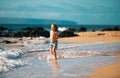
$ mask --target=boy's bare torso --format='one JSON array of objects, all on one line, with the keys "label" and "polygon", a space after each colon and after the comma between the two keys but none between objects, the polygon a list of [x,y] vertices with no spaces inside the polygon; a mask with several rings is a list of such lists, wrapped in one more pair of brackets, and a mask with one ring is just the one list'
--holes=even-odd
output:
[{"label": "boy's bare torso", "polygon": [[58,38],[58,32],[52,31],[50,31],[50,41],[52,42],[56,42]]}]

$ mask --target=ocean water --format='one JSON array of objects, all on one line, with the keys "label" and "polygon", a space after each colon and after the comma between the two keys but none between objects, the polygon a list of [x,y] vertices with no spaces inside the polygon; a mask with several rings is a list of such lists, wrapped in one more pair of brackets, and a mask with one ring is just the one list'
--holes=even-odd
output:
[{"label": "ocean water", "polygon": [[[120,42],[110,43],[101,42],[87,43],[77,43],[73,42],[75,43],[72,43],[68,42],[70,43],[64,42],[59,42],[57,50],[58,54],[58,58],[63,58],[61,57],[68,58],[74,58],[78,57],[91,56],[109,56],[114,54],[118,52],[119,54],[120,50]],[[45,39],[35,40],[35,44],[30,45],[29,42],[30,41],[23,42],[25,43],[25,47],[24,47],[20,49],[24,51],[35,52],[42,52],[40,56],[41,56],[41,60],[42,58],[46,58],[50,47],[49,42],[49,38],[43,38]],[[33,42],[34,44],[34,41]]]},{"label": "ocean water", "polygon": [[1,49],[0,50],[0,74],[10,71],[10,70],[14,70],[15,68],[20,67],[25,65],[25,63],[18,59],[21,58],[22,58],[24,54],[25,53],[20,50],[16,49],[5,50]]},{"label": "ocean water", "polygon": [[[58,59],[57,61],[50,61],[46,60],[47,55],[49,55],[49,47],[50,47],[48,38],[39,38],[30,42],[28,39],[23,41],[22,44],[23,42],[24,47],[21,47],[17,49],[11,48],[13,49],[1,49],[0,52],[0,78],[74,78],[76,77],[81,78],[85,78],[86,76],[94,74],[95,73],[91,73],[91,71],[98,67],[100,67],[109,64],[115,63],[115,62],[120,60],[120,57],[113,56],[115,55],[113,54],[120,53],[120,42],[112,43],[97,42],[95,43],[69,43],[59,42],[57,51]],[[28,51],[31,53],[26,53],[26,51]]]},{"label": "ocean water", "polygon": [[[100,30],[106,28],[117,27],[115,26],[120,27],[120,25],[58,25],[58,27],[63,29],[64,30],[66,28],[73,28],[77,29],[81,27],[86,27],[88,31],[95,30]],[[8,29],[15,30],[20,30],[21,28],[32,27],[39,27],[40,26],[44,28],[45,29],[50,30],[51,26],[50,28],[50,25],[47,25],[35,24],[36,25],[30,24],[31,25],[27,24],[0,24],[0,26],[7,27]]]},{"label": "ocean water", "polygon": [[[58,56],[58,58],[76,58],[81,57],[96,56],[110,56],[116,54],[114,53],[118,53],[120,52],[120,48],[118,47],[120,47],[120,43],[111,43],[113,44],[107,43],[95,43],[91,44],[87,43],[59,43],[57,52]],[[46,59],[49,54],[49,44],[45,44],[44,46],[42,45],[35,45],[29,46],[24,48],[25,51],[36,52],[42,52],[44,53],[40,53],[39,58],[40,59]]]}]

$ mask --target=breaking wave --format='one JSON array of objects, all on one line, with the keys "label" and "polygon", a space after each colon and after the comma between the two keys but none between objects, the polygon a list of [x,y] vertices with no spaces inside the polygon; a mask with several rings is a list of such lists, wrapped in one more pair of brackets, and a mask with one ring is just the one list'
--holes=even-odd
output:
[{"label": "breaking wave", "polygon": [[24,52],[20,50],[16,49],[12,49],[10,50],[0,50],[0,74],[6,72],[7,72],[21,66],[25,65],[25,63],[18,59],[24,56]]},{"label": "breaking wave", "polygon": [[60,32],[67,30],[69,28],[64,27],[60,27],[59,26],[58,31],[62,31]]}]

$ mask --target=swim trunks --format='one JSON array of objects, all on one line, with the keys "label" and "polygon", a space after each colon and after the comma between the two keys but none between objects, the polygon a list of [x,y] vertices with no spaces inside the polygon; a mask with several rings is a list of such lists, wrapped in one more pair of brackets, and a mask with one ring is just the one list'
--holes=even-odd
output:
[{"label": "swim trunks", "polygon": [[50,47],[53,48],[57,49],[58,42],[56,41],[54,42],[50,42]]}]

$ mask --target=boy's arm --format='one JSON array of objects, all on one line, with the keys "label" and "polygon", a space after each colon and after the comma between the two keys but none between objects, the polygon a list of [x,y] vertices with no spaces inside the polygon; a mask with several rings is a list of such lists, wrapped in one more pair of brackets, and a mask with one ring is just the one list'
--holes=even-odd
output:
[{"label": "boy's arm", "polygon": [[58,31],[56,34],[56,38],[58,39],[59,35],[58,36]]},{"label": "boy's arm", "polygon": [[52,38],[53,36],[53,34],[51,30],[50,33],[50,40],[54,39]]},{"label": "boy's arm", "polygon": [[54,35],[53,34],[52,30],[51,32],[50,30],[50,36]]}]

